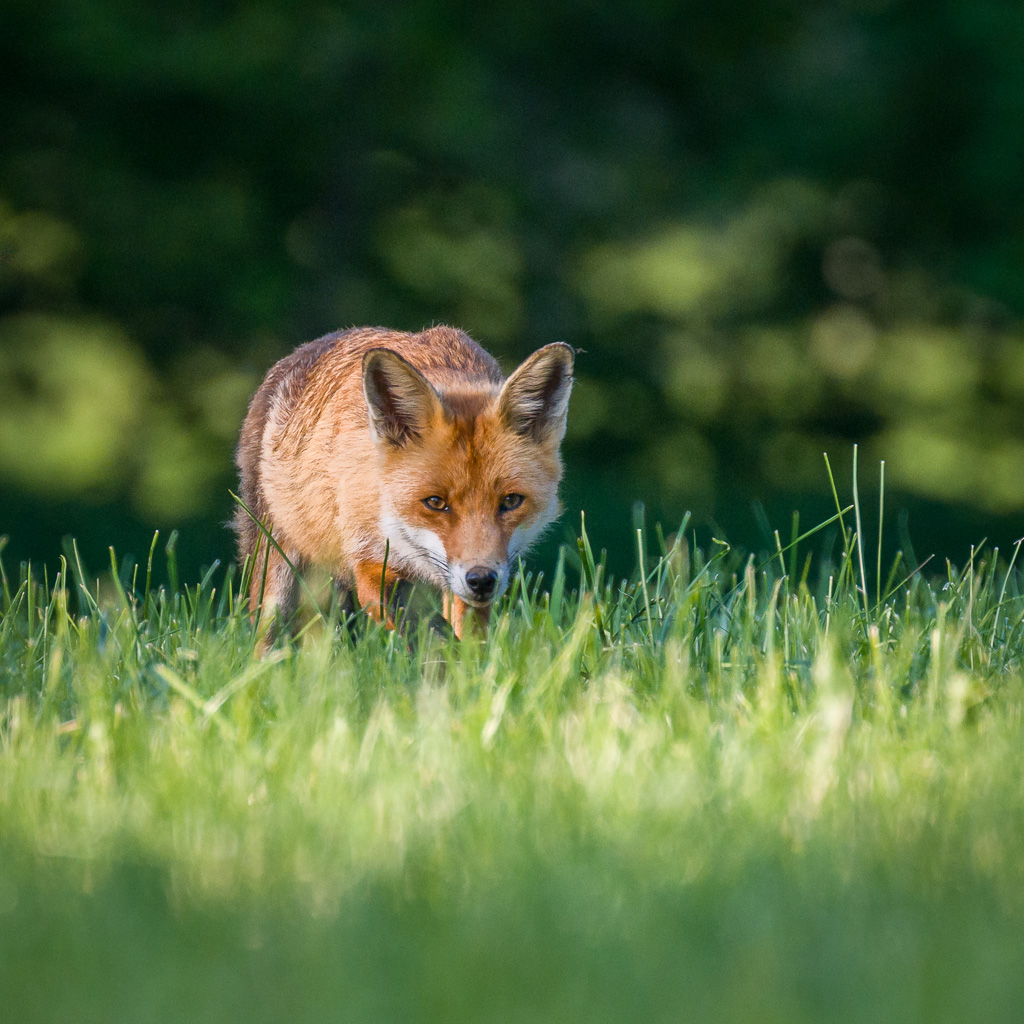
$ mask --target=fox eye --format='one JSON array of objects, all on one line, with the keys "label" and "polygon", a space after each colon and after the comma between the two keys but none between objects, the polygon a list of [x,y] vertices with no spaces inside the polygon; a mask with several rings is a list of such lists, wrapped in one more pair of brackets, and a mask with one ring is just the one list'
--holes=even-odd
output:
[{"label": "fox eye", "polygon": [[423,504],[432,511],[443,512],[450,511],[450,507],[444,499],[436,494],[423,499]]},{"label": "fox eye", "polygon": [[501,500],[499,506],[500,512],[506,512],[514,510],[520,507],[525,499],[522,494],[513,493],[504,496]]}]

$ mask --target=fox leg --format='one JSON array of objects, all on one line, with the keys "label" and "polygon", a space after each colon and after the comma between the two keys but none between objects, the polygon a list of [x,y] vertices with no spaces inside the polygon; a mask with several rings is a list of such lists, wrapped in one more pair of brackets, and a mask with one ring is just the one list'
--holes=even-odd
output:
[{"label": "fox leg", "polygon": [[456,637],[461,640],[463,635],[465,621],[467,613],[473,613],[485,633],[490,616],[490,605],[480,608],[471,606],[458,596],[449,591],[444,594],[443,609],[444,618],[449,622]]},{"label": "fox leg", "polygon": [[384,621],[387,627],[391,629],[395,628],[395,622],[386,609],[398,580],[397,575],[390,569],[385,570],[384,564],[377,562],[361,562],[352,567],[357,599],[361,607],[376,621]]},{"label": "fox leg", "polygon": [[257,652],[262,655],[267,653],[277,633],[278,623],[287,624],[295,613],[297,601],[297,581],[292,568],[275,548],[268,544],[269,551],[262,548],[257,552],[250,584],[250,614],[254,622],[258,612],[260,616],[259,637],[257,644]]}]

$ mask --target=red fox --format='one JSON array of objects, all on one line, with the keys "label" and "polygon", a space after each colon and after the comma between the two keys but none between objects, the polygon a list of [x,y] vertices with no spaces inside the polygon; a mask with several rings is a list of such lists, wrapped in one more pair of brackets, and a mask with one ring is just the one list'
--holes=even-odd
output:
[{"label": "red fox", "polygon": [[[304,345],[274,365],[251,401],[237,451],[243,503],[267,528],[296,570],[313,565],[326,569],[339,584],[354,588],[358,602],[375,619],[386,613],[380,597],[399,580],[425,581],[442,589],[445,616],[460,639],[468,606],[486,623],[491,605],[508,585],[511,564],[559,513],[557,490],[563,471],[560,454],[572,384],[574,350],[566,343],[547,344],[528,357],[506,381],[495,359],[461,330],[437,326],[415,334],[365,327],[331,334]],[[241,560],[252,559],[250,610],[255,615],[261,596],[264,621],[287,620],[294,610],[297,582],[291,568],[241,506],[234,516]]]}]

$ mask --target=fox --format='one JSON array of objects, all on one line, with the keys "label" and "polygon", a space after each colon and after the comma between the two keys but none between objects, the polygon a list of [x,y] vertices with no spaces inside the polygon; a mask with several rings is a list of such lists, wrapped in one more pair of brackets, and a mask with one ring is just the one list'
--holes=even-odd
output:
[{"label": "fox", "polygon": [[560,512],[558,490],[563,472],[561,453],[573,380],[575,349],[559,341],[538,348],[506,379],[497,361],[465,332],[449,326],[436,326],[413,333],[372,326],[334,332],[302,345],[272,367],[252,399],[240,433],[236,455],[241,500],[232,525],[237,536],[239,561],[250,566],[249,612],[267,625],[261,648],[265,651],[279,625],[288,623],[296,608],[298,573],[320,567],[373,618],[394,627],[386,606],[399,581],[422,582],[441,590],[443,616],[460,640],[470,611],[486,628],[492,606],[506,589],[516,561]]}]

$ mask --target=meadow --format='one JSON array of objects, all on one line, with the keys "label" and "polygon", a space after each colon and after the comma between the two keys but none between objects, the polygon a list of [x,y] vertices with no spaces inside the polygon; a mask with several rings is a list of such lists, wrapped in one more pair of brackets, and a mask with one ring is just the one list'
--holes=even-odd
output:
[{"label": "meadow", "polygon": [[636,570],[628,580],[610,578],[582,530],[549,579],[522,570],[484,635],[458,643],[422,620],[390,632],[320,596],[295,638],[261,659],[233,569],[185,585],[176,578],[174,542],[159,541],[139,564],[116,557],[99,585],[77,564],[73,546],[56,579],[25,565],[3,568],[0,631],[0,1018],[14,1022],[97,1022],[720,1021],[1018,1021],[1024,1001],[1024,581],[1016,551],[968,550],[961,565],[883,565],[856,508],[838,508],[834,519],[802,533],[798,525],[761,559],[715,541],[701,549],[685,522],[667,536],[636,518]]}]

